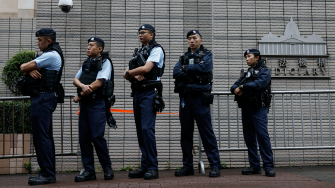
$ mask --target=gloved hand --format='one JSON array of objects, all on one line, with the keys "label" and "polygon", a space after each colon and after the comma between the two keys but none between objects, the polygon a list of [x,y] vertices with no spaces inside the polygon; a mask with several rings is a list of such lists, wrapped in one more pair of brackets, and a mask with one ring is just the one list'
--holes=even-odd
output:
[{"label": "gloved hand", "polygon": [[157,112],[162,112],[165,107],[165,104],[163,100],[161,95],[157,94],[156,95],[154,101],[154,111]]},{"label": "gloved hand", "polygon": [[117,127],[115,119],[113,117],[111,112],[109,112],[107,119],[107,124],[112,128],[116,129]]}]

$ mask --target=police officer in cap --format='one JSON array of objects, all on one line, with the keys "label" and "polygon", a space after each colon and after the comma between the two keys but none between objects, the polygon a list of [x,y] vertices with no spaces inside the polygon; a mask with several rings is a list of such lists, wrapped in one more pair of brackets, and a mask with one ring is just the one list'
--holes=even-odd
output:
[{"label": "police officer in cap", "polygon": [[56,33],[53,29],[47,28],[43,28],[36,32],[36,36],[38,39],[38,46],[41,51],[43,51],[43,54],[35,59],[27,63],[21,64],[21,71],[26,74],[30,75],[31,82],[30,89],[34,93],[30,93],[31,99],[31,115],[32,127],[33,141],[36,152],[38,164],[41,170],[38,176],[33,176],[29,178],[28,185],[39,185],[53,183],[56,181],[55,172],[55,149],[53,137],[52,122],[52,112],[56,109],[57,103],[57,99],[56,90],[61,78],[61,74],[64,61],[62,51],[58,43],[56,43]]},{"label": "police officer in cap", "polygon": [[102,95],[102,85],[111,78],[111,72],[112,68],[111,63],[108,59],[101,56],[104,46],[104,41],[97,37],[93,37],[88,40],[87,54],[88,58],[84,62],[82,66],[75,76],[73,83],[77,88],[78,94],[73,100],[76,102],[80,102],[79,129],[79,138],[82,160],[85,171],[81,174],[75,177],[75,182],[81,182],[91,180],[96,180],[96,176],[95,172],[94,163],[93,144],[104,172],[104,180],[110,180],[114,178],[114,174],[112,169],[106,141],[104,135],[106,122],[105,101]]},{"label": "police officer in cap", "polygon": [[183,167],[175,172],[175,176],[181,176],[194,175],[192,150],[193,146],[194,118],[196,121],[199,132],[212,170],[209,173],[209,177],[219,177],[221,167],[219,153],[217,146],[217,141],[212,128],[210,109],[210,105],[213,101],[213,95],[211,94],[212,82],[212,68],[213,70],[212,54],[209,50],[205,49],[202,44],[202,37],[198,30],[190,30],[187,34],[188,43],[189,47],[187,52],[181,56],[179,60],[176,64],[173,71],[173,77],[175,80],[175,92],[179,94],[180,100],[179,111],[179,115],[181,126],[181,144],[183,155]]},{"label": "police officer in cap", "polygon": [[257,143],[258,143],[260,152],[263,162],[263,167],[266,176],[273,177],[275,176],[273,160],[273,155],[267,127],[268,123],[267,113],[271,102],[271,77],[270,72],[261,58],[260,50],[254,49],[249,49],[244,54],[248,66],[251,66],[246,73],[242,68],[241,72],[241,76],[234,84],[231,88],[231,93],[235,95],[235,101],[237,101],[240,108],[242,108],[242,118],[244,139],[248,149],[248,153],[250,168],[242,170],[242,175],[261,174],[260,160],[257,149]]},{"label": "police officer in cap", "polygon": [[158,178],[158,165],[156,144],[155,135],[155,128],[156,112],[161,111],[164,107],[164,103],[162,100],[162,84],[159,78],[163,75],[165,56],[164,50],[155,40],[155,29],[152,25],[144,24],[138,30],[139,38],[142,45],[141,50],[135,49],[133,56],[129,63],[129,67],[123,72],[123,77],[131,82],[133,101],[133,107],[137,133],[139,146],[142,154],[141,161],[141,168],[134,172],[130,172],[128,176],[131,178],[135,178],[154,179]]}]

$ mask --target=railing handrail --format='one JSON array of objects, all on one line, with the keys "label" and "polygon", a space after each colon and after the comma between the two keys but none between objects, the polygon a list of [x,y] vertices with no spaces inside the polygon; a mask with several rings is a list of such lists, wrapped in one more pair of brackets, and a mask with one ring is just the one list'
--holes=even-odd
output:
[{"label": "railing handrail", "polygon": [[[326,93],[335,93],[335,90],[300,90],[298,91],[272,91],[272,94],[309,94]],[[228,92],[212,92],[213,95],[233,95],[232,93]]]},{"label": "railing handrail", "polygon": [[[0,97],[0,100],[16,100],[29,99],[32,97],[28,96],[15,96],[13,97]],[[65,97],[74,97],[77,95],[69,94],[65,94]]]}]

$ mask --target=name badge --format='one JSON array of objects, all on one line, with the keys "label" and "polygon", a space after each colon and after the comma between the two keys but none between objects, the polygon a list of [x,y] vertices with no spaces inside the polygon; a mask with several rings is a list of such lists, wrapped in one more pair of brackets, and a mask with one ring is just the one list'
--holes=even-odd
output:
[{"label": "name badge", "polygon": [[189,59],[189,65],[194,64],[194,59]]}]

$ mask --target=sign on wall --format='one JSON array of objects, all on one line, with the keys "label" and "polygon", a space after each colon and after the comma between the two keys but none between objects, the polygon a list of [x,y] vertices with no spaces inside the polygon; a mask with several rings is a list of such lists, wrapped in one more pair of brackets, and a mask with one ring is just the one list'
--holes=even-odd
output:
[{"label": "sign on wall", "polygon": [[317,35],[313,32],[310,36],[305,37],[300,35],[300,32],[297,25],[293,20],[293,18],[291,18],[285,29],[284,35],[278,37],[270,32],[259,40],[259,49],[262,55],[266,59],[269,69],[271,66],[271,71],[272,77],[297,78],[330,78],[328,74],[326,69],[327,47],[327,43],[321,37]]}]

